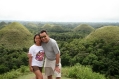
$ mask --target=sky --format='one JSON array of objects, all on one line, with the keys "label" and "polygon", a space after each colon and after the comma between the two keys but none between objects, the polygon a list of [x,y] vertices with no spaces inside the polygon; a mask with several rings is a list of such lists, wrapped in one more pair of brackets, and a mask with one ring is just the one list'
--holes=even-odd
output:
[{"label": "sky", "polygon": [[0,20],[13,20],[30,21],[34,21],[57,22],[119,22],[119,0],[0,0]]}]

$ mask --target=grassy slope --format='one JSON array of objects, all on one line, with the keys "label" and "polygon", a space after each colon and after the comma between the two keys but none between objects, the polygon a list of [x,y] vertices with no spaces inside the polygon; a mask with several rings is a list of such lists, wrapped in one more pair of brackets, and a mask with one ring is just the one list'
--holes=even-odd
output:
[{"label": "grassy slope", "polygon": [[2,45],[8,49],[14,49],[12,48],[16,49],[15,48],[17,49],[23,47],[28,47],[32,44],[33,40],[32,42],[33,38],[32,40],[33,36],[32,33],[24,26],[21,24],[17,22],[14,22],[1,29],[0,30],[0,39],[1,37],[0,41],[0,45]]},{"label": "grassy slope", "polygon": [[96,39],[100,40],[98,39],[102,39],[108,42],[117,41],[119,38],[119,27],[117,26],[105,26],[100,28],[99,28],[94,31],[88,35],[85,39],[87,39],[89,41],[95,41]]}]

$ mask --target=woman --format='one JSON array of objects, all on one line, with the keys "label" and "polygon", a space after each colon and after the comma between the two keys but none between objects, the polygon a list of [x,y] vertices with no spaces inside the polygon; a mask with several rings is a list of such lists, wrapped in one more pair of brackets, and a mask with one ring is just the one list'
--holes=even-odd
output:
[{"label": "woman", "polygon": [[30,71],[34,72],[35,76],[36,74],[36,79],[43,79],[42,72],[43,63],[44,59],[44,50],[42,46],[41,45],[41,40],[39,34],[36,34],[34,37],[34,43],[29,49],[28,58],[29,56],[29,65]]}]

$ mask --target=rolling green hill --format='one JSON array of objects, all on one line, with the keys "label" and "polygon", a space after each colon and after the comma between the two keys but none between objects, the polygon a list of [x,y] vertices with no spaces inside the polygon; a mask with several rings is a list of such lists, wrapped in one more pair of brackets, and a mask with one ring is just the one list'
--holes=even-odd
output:
[{"label": "rolling green hill", "polygon": [[119,39],[119,27],[117,26],[106,26],[99,28],[94,31],[88,35],[85,39],[89,41],[93,41],[102,39],[107,42],[111,42],[118,41]]},{"label": "rolling green hill", "polygon": [[51,25],[49,24],[45,24],[40,28],[47,30],[51,29]]},{"label": "rolling green hill", "polygon": [[7,22],[6,24],[3,20],[1,23],[0,21],[0,29],[1,29],[7,25]]},{"label": "rolling green hill", "polygon": [[82,32],[86,31],[84,32],[90,32],[94,30],[95,29],[91,26],[86,24],[81,24],[79,25],[72,30],[77,31],[84,31]]},{"label": "rolling green hill", "polygon": [[6,48],[7,49],[20,49],[26,47],[24,48],[28,48],[33,42],[33,37],[32,33],[30,33],[28,29],[21,24],[17,22],[14,22],[6,26],[0,30],[0,45]]}]

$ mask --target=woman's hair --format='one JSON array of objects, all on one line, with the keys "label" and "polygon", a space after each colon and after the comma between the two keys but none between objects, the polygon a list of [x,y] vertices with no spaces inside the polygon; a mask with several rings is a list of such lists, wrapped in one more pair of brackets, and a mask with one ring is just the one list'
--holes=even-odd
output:
[{"label": "woman's hair", "polygon": [[35,34],[34,37],[34,43],[36,43],[35,40],[36,35],[37,36],[41,37],[40,36],[39,34]]}]

